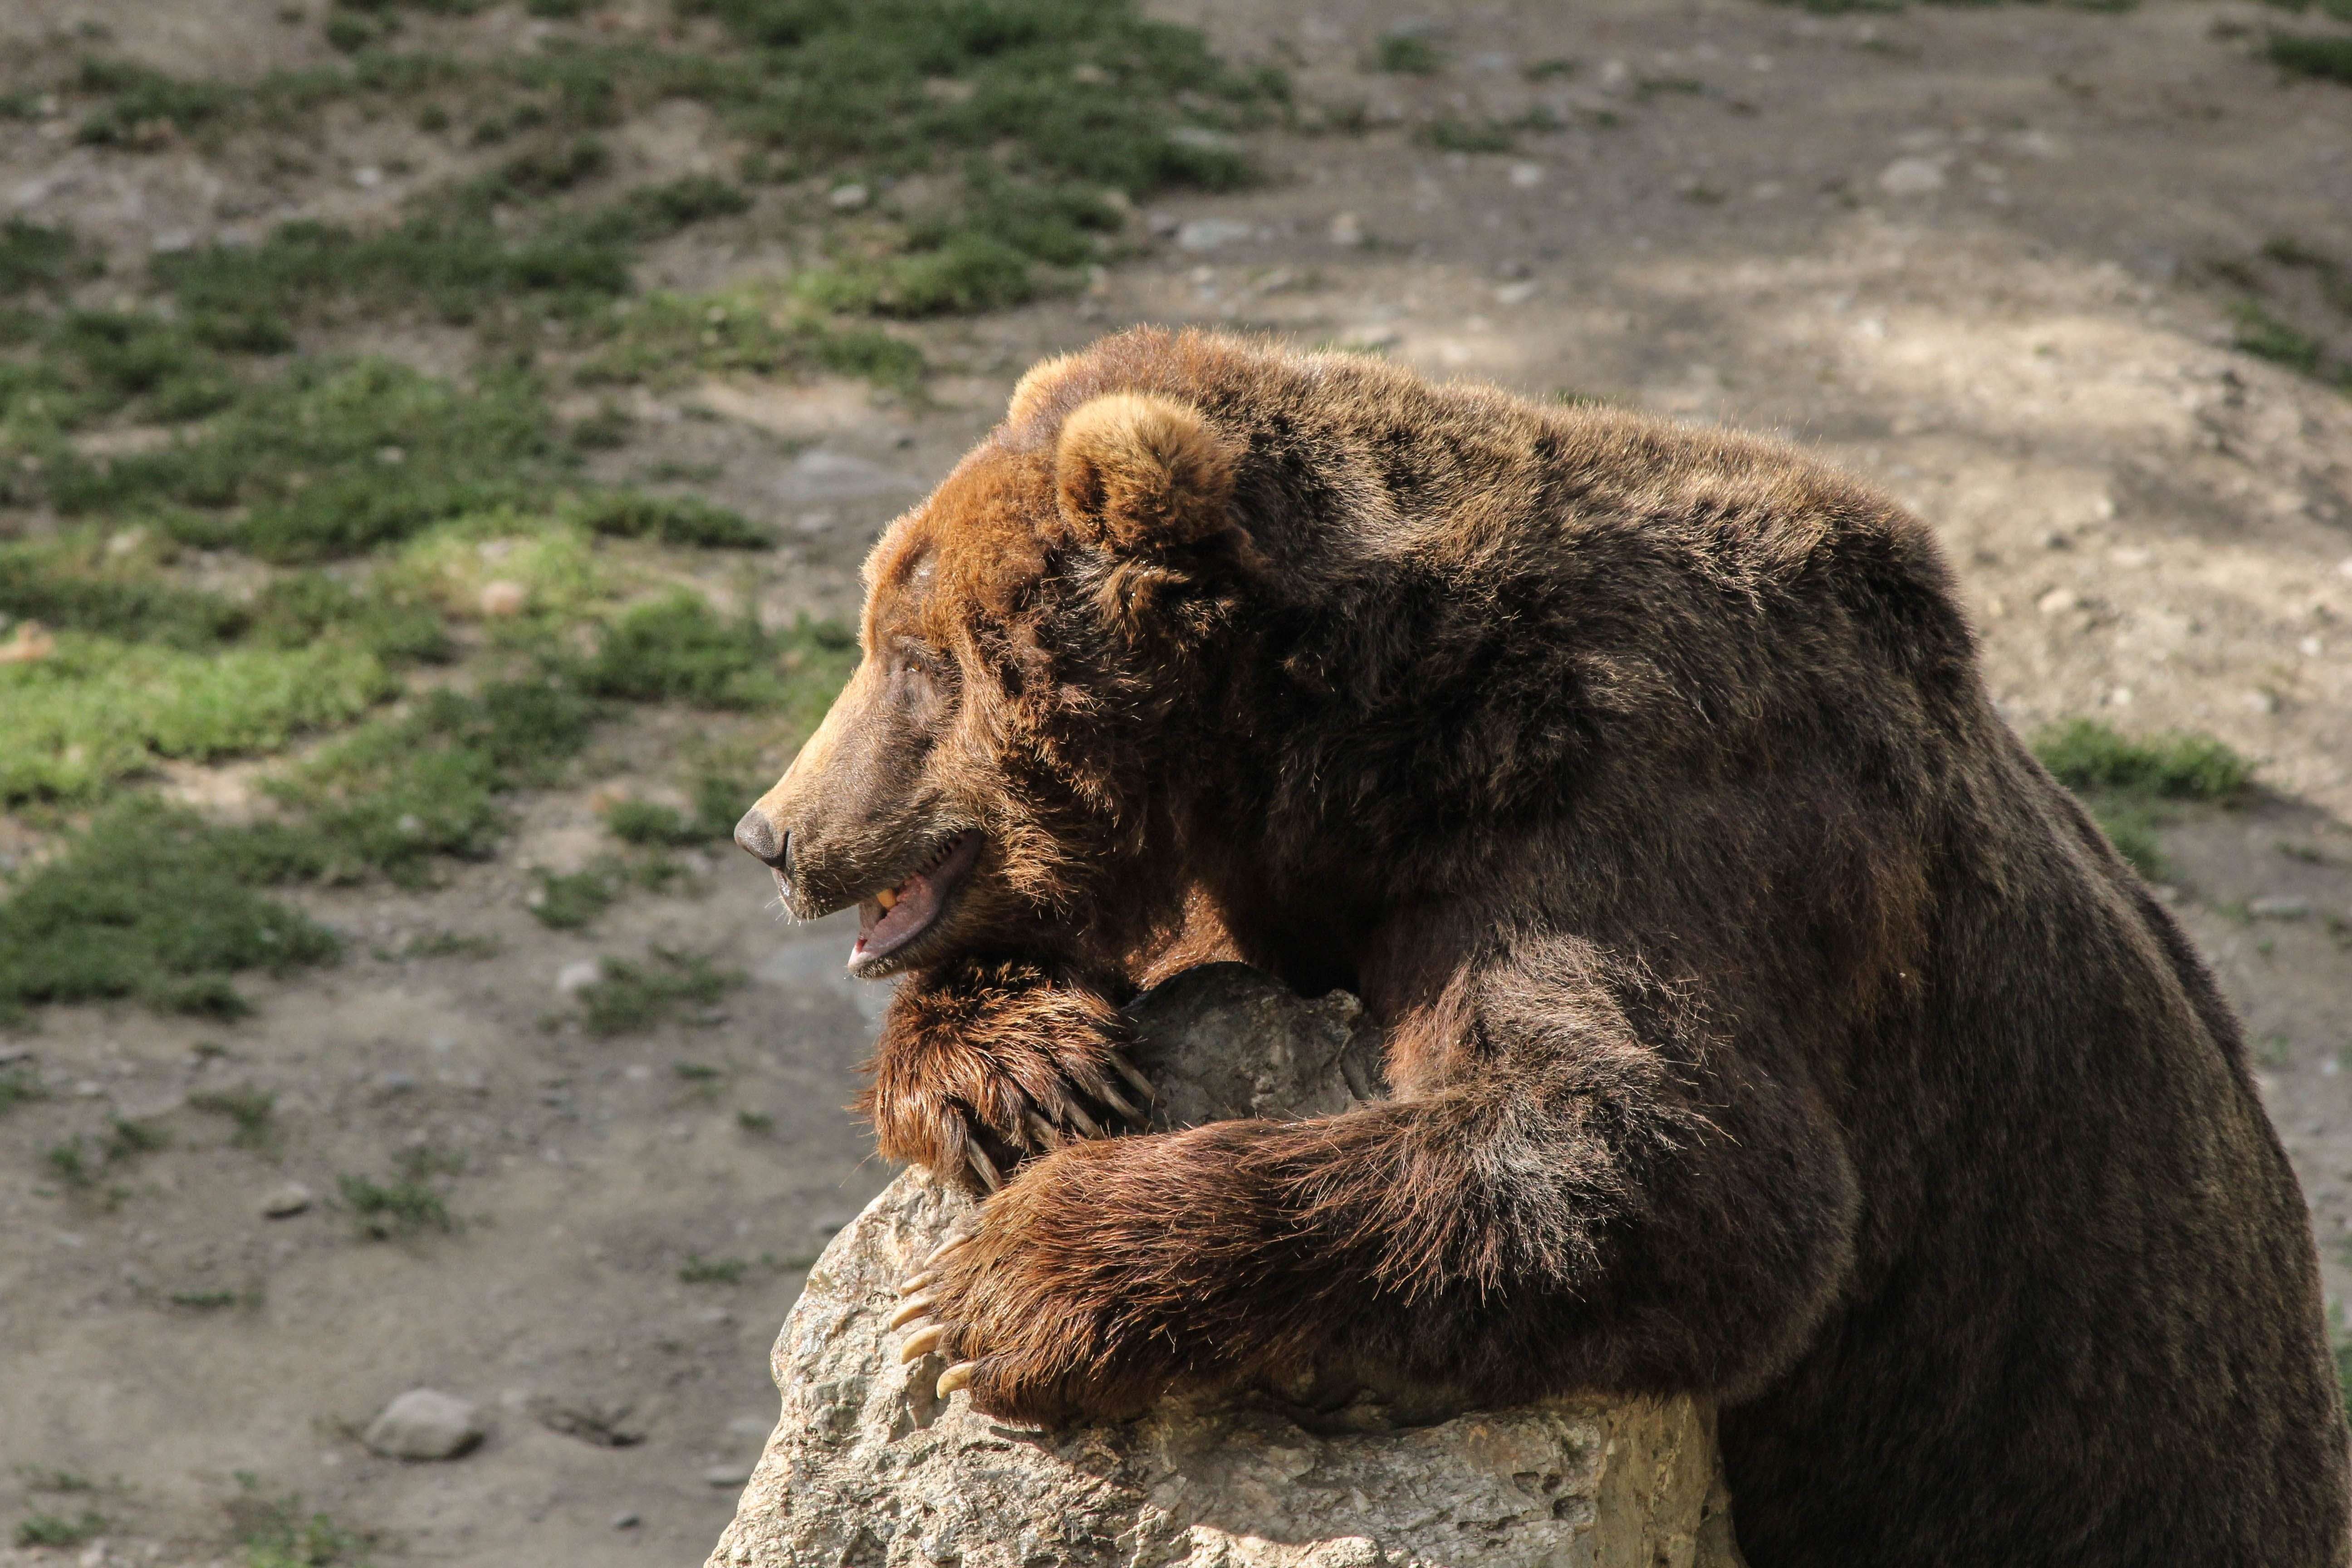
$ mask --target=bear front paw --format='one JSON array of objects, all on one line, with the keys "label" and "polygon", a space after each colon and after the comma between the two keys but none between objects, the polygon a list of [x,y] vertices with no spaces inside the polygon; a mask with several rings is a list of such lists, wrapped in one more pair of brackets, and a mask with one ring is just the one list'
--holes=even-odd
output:
[{"label": "bear front paw", "polygon": [[1137,1414],[1175,1371],[1157,1359],[1149,1337],[1122,1334],[1118,1328],[1118,1301],[1054,1279],[1045,1255],[1023,1244],[1003,1219],[984,1211],[961,1222],[899,1289],[902,1299],[889,1327],[907,1331],[897,1358],[902,1364],[936,1357],[945,1363],[933,1384],[940,1399],[965,1390],[975,1409],[999,1419],[1046,1426],[1068,1421],[1118,1419]]},{"label": "bear front paw", "polygon": [[884,1156],[924,1165],[938,1177],[980,1192],[994,1192],[1016,1165],[1076,1140],[1103,1137],[1142,1126],[1153,1090],[1120,1049],[1127,1037],[1124,1023],[1107,1000],[1029,962],[965,962],[906,983],[891,1005],[873,1068],[874,1080],[857,1107],[873,1121]]}]

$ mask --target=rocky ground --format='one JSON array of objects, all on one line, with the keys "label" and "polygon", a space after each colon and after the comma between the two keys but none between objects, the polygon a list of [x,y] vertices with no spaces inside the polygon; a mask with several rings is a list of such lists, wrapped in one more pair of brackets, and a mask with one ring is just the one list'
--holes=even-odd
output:
[{"label": "rocky ground", "polygon": [[[1296,86],[1295,122],[1250,133],[1267,179],[1231,195],[1162,196],[1134,219],[1132,249],[1079,294],[905,330],[937,367],[922,397],[877,400],[863,384],[724,374],[633,395],[639,443],[604,463],[692,465],[712,497],[787,530],[764,590],[768,613],[847,614],[862,545],[989,424],[1032,360],[1132,321],[1204,322],[1379,352],[1426,371],[1784,434],[1888,488],[1937,525],[1979,622],[1995,690],[2020,728],[2089,715],[2128,733],[2199,729],[2258,762],[2259,794],[2239,809],[2182,805],[2158,829],[2164,887],[2260,1041],[2265,1091],[2309,1194],[2331,1289],[2352,1286],[2352,400],[2327,381],[2352,344],[2337,265],[2352,268],[2352,87],[2283,70],[2263,54],[2273,29],[2352,36],[2322,14],[2186,0],[2116,14],[2011,5],[1832,14],[1761,4],[1486,4],[1429,20],[1370,4],[1191,0],[1158,6],[1234,58],[1280,65]],[[599,734],[569,787],[529,793],[500,855],[413,893],[373,884],[293,896],[352,940],[341,966],[247,985],[257,1013],[226,1025],[112,1005],[52,1009],[0,1045],[46,1093],[0,1117],[0,1520],[103,1521],[70,1546],[19,1545],[17,1562],[693,1563],[718,1536],[777,1406],[764,1356],[811,1255],[888,1179],[842,1107],[883,997],[841,978],[842,931],[779,928],[757,867],[711,853],[665,890],[632,893],[585,932],[548,930],[525,905],[538,869],[573,870],[600,851],[599,805],[661,784],[709,716],[665,708]],[[394,121],[331,117],[298,172],[194,143],[142,153],[81,144],[37,103],[0,125],[0,211],[75,226],[130,258],[303,215],[367,222],[449,162]],[[183,73],[233,78],[331,58],[315,28],[261,0],[0,0],[0,49],[29,80],[97,46]],[[606,1041],[582,1032],[569,1005],[584,961],[659,946],[702,952],[748,983],[649,1033]],[[783,219],[759,210],[648,249],[646,281],[705,289],[780,266]],[[378,1458],[360,1436],[393,1396],[425,1385],[477,1403],[488,1437],[444,1464]],[[651,173],[729,167],[742,151],[702,111],[674,103],[611,132],[621,156]],[[561,25],[509,6],[413,25],[457,48],[572,26],[625,39],[669,28],[667,11],[620,4]],[[405,1172],[446,1211],[370,1237],[344,1177],[397,1188]],[[437,369],[454,353],[443,335],[356,321],[348,341]],[[270,1559],[275,1503],[334,1521]],[[234,799],[234,766],[173,773],[184,799]],[[76,1137],[88,1153],[79,1186],[47,1155]],[[2299,333],[2281,357],[2251,312]],[[12,845],[37,847],[42,824],[12,817]]]}]

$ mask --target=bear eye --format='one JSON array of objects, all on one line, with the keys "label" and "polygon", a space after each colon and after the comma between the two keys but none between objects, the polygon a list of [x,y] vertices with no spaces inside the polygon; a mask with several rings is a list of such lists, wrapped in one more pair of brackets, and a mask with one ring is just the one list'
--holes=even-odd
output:
[{"label": "bear eye", "polygon": [[928,644],[910,638],[902,638],[894,644],[893,650],[895,660],[903,669],[938,680],[944,680],[950,675],[952,667],[938,651]]}]

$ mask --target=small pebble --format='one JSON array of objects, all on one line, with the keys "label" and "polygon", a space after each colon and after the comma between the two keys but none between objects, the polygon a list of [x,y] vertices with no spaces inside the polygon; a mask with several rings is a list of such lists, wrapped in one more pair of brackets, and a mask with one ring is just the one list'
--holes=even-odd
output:
[{"label": "small pebble", "polygon": [[1900,196],[1924,195],[1941,189],[1947,182],[1942,162],[1931,157],[1906,157],[1891,162],[1877,176],[1877,185],[1887,195]]},{"label": "small pebble", "polygon": [[715,1489],[739,1488],[747,1484],[752,1473],[751,1467],[736,1464],[716,1466],[705,1470],[703,1478],[707,1484]]},{"label": "small pebble", "polygon": [[611,1521],[611,1527],[616,1530],[625,1530],[637,1527],[641,1522],[641,1517],[636,1510],[625,1510],[614,1516]]},{"label": "small pebble", "polygon": [[851,184],[835,188],[828,195],[828,203],[837,210],[848,211],[863,207],[869,199],[869,189],[862,184]]},{"label": "small pebble", "polygon": [[508,580],[495,580],[484,584],[479,595],[480,611],[485,616],[501,618],[517,615],[525,607],[528,600],[528,591],[522,584]]},{"label": "small pebble", "polygon": [[1207,252],[1235,242],[1252,239],[1255,234],[1255,226],[1239,220],[1221,217],[1204,217],[1181,224],[1176,234],[1176,242],[1180,248],[1194,252]]},{"label": "small pebble", "polygon": [[2305,899],[2285,896],[2265,896],[2249,900],[2247,910],[2251,918],[2286,921],[2296,921],[2309,918],[2312,904]]},{"label": "small pebble", "polygon": [[259,1211],[266,1217],[275,1219],[299,1215],[309,1209],[315,1198],[311,1190],[299,1182],[291,1182],[272,1190],[262,1201]]}]

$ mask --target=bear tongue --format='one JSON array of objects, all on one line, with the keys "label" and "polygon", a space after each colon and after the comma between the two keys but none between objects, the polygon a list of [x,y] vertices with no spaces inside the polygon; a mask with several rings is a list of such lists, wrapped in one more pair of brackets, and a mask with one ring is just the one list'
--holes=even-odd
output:
[{"label": "bear tongue", "polygon": [[927,925],[938,908],[937,892],[928,875],[918,872],[891,891],[894,902],[886,910],[878,900],[866,900],[859,906],[860,930],[852,952],[852,961],[877,948],[887,949]]}]

